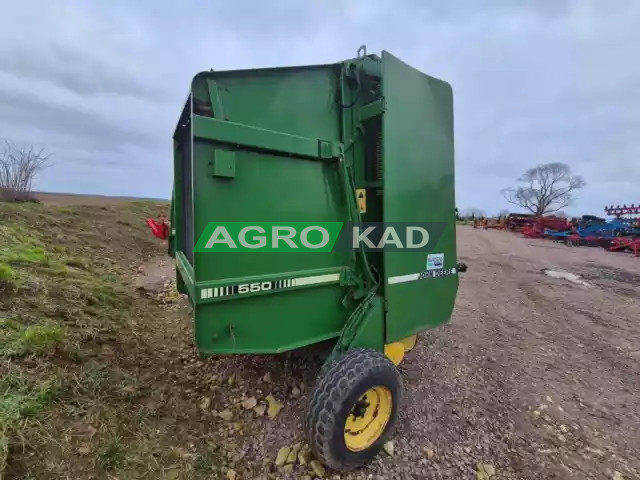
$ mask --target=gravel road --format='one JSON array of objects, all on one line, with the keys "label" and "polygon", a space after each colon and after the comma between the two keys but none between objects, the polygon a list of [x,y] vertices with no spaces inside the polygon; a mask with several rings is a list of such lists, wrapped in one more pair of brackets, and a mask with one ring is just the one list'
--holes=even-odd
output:
[{"label": "gravel road", "polygon": [[[406,393],[391,456],[383,453],[365,469],[344,476],[327,471],[326,478],[359,479],[476,479],[478,464],[487,465],[493,479],[640,479],[640,258],[606,252],[601,248],[570,247],[542,240],[528,240],[506,232],[476,230],[466,226],[458,226],[459,258],[470,266],[463,275],[452,321],[447,326],[422,334],[418,345],[401,364]],[[196,449],[217,444],[222,464],[216,468],[222,477],[232,468],[237,479],[272,478],[314,478],[308,466],[296,465],[288,472],[273,465],[279,448],[304,441],[301,425],[309,388],[320,367],[320,359],[305,352],[273,356],[250,356],[198,358],[192,348],[190,318],[186,308],[168,310],[164,325],[154,327],[149,342],[164,342],[167,348],[149,348],[150,355],[165,360],[154,369],[160,416],[175,423],[175,439]],[[240,406],[241,400],[254,397],[261,406],[269,394],[284,406],[273,419]],[[545,275],[545,268],[581,276],[578,282]],[[232,412],[233,419],[220,418],[223,411]],[[153,359],[145,359],[145,369],[154,367]]]}]

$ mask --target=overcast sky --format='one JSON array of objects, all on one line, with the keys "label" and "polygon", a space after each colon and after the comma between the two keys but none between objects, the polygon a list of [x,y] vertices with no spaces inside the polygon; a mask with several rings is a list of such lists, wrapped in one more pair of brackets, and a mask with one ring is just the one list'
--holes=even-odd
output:
[{"label": "overcast sky", "polygon": [[437,1],[364,0],[190,1],[2,1],[0,39],[0,136],[12,141],[37,143],[52,152],[55,165],[38,179],[37,188],[47,191],[169,197],[171,189],[171,135],[193,73],[210,68],[217,70],[336,62],[353,56],[363,42],[371,53],[386,49],[413,66],[453,84],[455,104],[457,203],[460,208],[478,207],[491,214],[508,207],[499,192],[529,167],[552,161],[566,162],[589,183],[569,212],[600,214],[605,203],[640,203],[640,1],[563,0],[534,1],[498,0]]}]

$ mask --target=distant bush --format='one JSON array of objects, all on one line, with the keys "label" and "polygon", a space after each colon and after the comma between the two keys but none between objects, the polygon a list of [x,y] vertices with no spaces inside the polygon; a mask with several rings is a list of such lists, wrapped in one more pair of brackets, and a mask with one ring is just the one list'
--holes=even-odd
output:
[{"label": "distant bush", "polygon": [[38,150],[32,146],[19,146],[5,141],[0,148],[0,201],[11,202],[38,202],[32,193],[32,189],[33,181],[38,173],[49,166],[49,155],[42,149]]},{"label": "distant bush", "polygon": [[13,190],[8,188],[4,188],[0,187],[0,202],[15,202],[20,203],[25,202],[36,203],[40,203],[40,199],[39,201],[32,192],[24,192]]}]

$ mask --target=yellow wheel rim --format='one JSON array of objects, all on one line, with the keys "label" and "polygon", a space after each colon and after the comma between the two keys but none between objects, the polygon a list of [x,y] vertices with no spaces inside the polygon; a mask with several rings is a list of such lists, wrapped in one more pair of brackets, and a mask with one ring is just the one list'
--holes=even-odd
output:
[{"label": "yellow wheel rim", "polygon": [[388,422],[391,416],[392,407],[393,403],[391,391],[387,388],[382,386],[376,386],[365,392],[352,407],[348,415],[345,423],[344,436],[345,444],[350,451],[358,452],[367,449],[377,441],[383,433]]}]

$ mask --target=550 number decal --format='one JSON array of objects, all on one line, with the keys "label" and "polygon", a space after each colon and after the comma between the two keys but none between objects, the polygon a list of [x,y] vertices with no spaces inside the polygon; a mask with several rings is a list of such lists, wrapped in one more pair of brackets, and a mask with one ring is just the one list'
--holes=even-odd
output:
[{"label": "550 number decal", "polygon": [[269,290],[286,288],[294,286],[294,281],[290,279],[282,280],[248,283],[217,287],[205,288],[201,289],[201,299],[224,297],[254,293],[264,292]]},{"label": "550 number decal", "polygon": [[237,285],[237,293],[241,294],[248,293],[253,293],[263,291],[271,290],[273,286],[271,281],[267,282],[262,282],[247,284],[243,284]]}]

